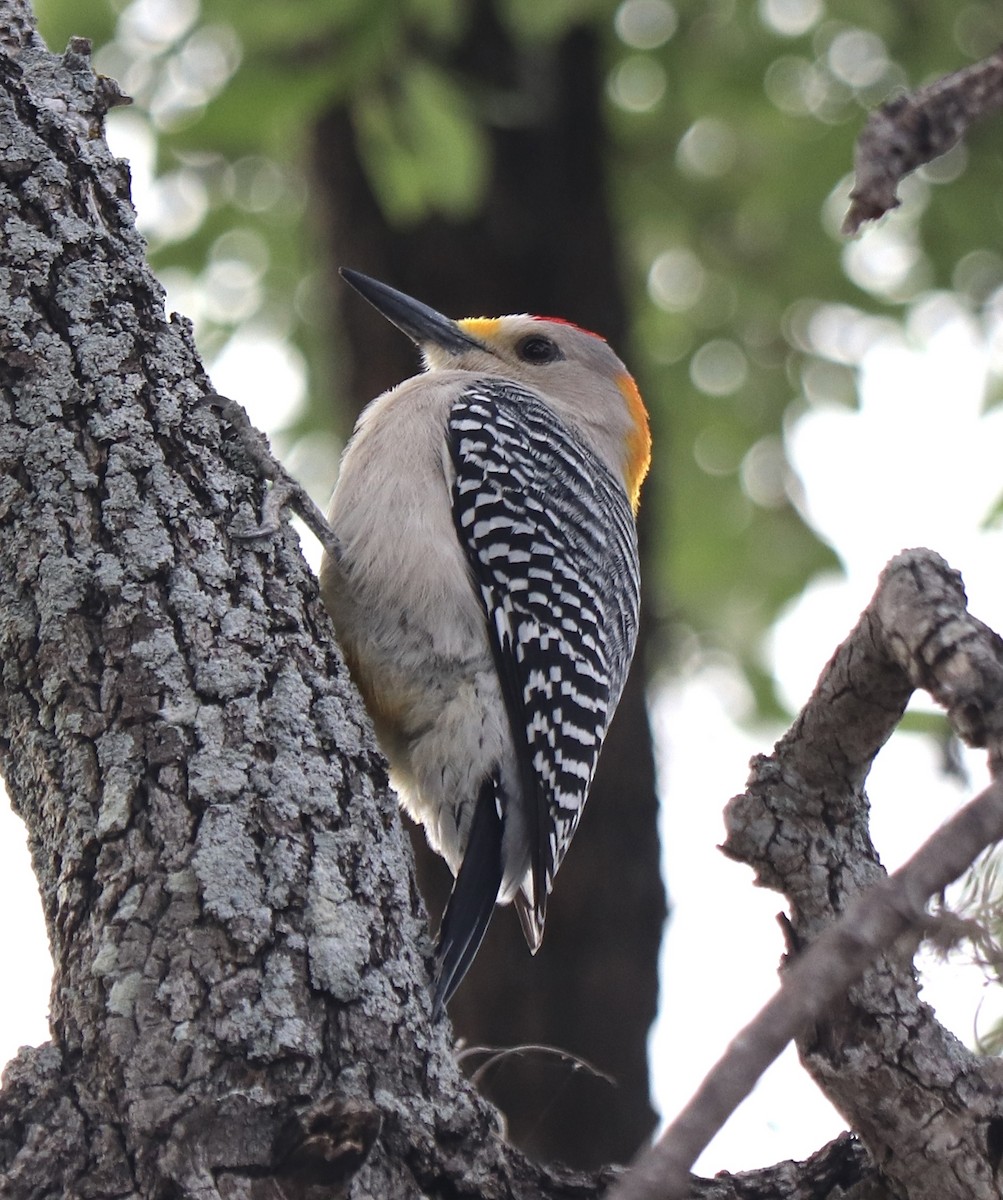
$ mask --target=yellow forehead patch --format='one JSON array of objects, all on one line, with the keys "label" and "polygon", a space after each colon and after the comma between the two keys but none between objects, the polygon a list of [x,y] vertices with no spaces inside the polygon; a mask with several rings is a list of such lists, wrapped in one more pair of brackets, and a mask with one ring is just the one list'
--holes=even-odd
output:
[{"label": "yellow forehead patch", "polygon": [[460,319],[457,323],[465,332],[476,338],[483,340],[492,340],[496,335],[500,322],[499,318],[471,317]]},{"label": "yellow forehead patch", "polygon": [[625,400],[634,426],[627,438],[625,470],[626,489],[633,509],[636,514],[639,504],[640,489],[649,468],[651,459],[651,439],[648,414],[635,382],[629,374],[624,373],[617,378],[617,386]]}]

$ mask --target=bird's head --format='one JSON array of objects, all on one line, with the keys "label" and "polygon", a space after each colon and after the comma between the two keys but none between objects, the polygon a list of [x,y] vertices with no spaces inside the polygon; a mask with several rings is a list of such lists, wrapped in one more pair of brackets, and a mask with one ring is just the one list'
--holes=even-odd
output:
[{"label": "bird's head", "polygon": [[385,317],[410,337],[421,349],[427,370],[464,370],[512,379],[537,393],[617,471],[636,511],[640,488],[650,463],[651,440],[647,412],[632,376],[603,338],[564,320],[513,314],[495,318],[473,317],[455,321],[399,291],[355,271],[342,268],[341,275]]}]

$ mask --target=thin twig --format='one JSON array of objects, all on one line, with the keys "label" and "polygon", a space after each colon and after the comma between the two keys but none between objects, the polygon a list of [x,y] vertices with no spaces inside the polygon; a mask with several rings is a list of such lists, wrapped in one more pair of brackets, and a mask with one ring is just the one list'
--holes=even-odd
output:
[{"label": "thin twig", "polygon": [[216,410],[230,426],[238,442],[263,479],[271,484],[263,505],[260,524],[245,536],[252,537],[264,537],[273,535],[279,527],[281,511],[287,506],[293,509],[317,538],[328,555],[336,557],[338,553],[338,542],[324,515],[303,487],[293,478],[273,455],[264,435],[252,425],[243,407],[231,398],[215,393],[205,396],[205,402]]},{"label": "thin twig", "polygon": [[471,1074],[470,1079],[476,1086],[480,1086],[487,1072],[494,1066],[510,1057],[527,1057],[532,1054],[554,1057],[561,1062],[569,1064],[573,1071],[583,1071],[598,1079],[602,1080],[614,1087],[618,1086],[616,1078],[605,1072],[583,1057],[550,1045],[527,1043],[508,1047],[488,1046],[469,1046],[455,1054],[457,1061],[462,1062],[469,1058],[479,1055],[486,1055],[485,1061]]}]

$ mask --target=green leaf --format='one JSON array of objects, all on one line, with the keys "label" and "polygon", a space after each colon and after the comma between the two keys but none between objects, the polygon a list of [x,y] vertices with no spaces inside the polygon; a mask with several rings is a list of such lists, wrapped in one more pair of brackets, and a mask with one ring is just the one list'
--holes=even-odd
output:
[{"label": "green leaf", "polygon": [[454,219],[470,215],[480,203],[488,176],[488,146],[469,99],[445,71],[417,62],[402,73],[397,89],[369,92],[360,97],[353,108],[361,155],[384,212],[393,223],[406,224],[436,211]]}]

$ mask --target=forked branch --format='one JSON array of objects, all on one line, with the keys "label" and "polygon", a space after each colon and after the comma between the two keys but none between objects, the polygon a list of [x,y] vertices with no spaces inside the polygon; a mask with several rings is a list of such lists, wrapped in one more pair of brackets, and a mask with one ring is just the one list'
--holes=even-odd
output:
[{"label": "forked branch", "polygon": [[[609,1194],[609,1200],[665,1200],[690,1194],[692,1163],[785,1045],[795,1037],[814,1075],[851,1122],[888,1178],[908,1184],[909,1197],[991,1194],[993,1165],[985,1152],[984,1126],[993,1119],[989,1094],[1001,1075],[995,1062],[970,1054],[940,1027],[915,993],[910,954],[927,924],[926,903],[962,873],[986,847],[1003,838],[1003,783],[999,776],[1003,687],[1003,641],[968,613],[960,578],[934,553],[917,549],[893,559],[856,627],[827,666],[808,704],[771,756],[755,760],[748,790],[729,804],[726,853],[754,865],[760,883],[783,890],[791,903],[793,952],[778,993],[732,1043],[695,1096],[658,1142]],[[900,870],[885,878],[866,831],[867,803],[862,787],[871,763],[900,718],[913,687],[924,687],[944,707],[959,737],[988,750],[994,781],[924,844]],[[908,1094],[908,1123],[923,1129],[928,1144],[933,1130],[950,1126],[954,1145],[938,1152],[939,1166],[910,1151],[908,1134],[891,1116]],[[878,1112],[873,1094],[857,1105],[837,1061],[848,1061],[851,1050],[872,1072],[880,1067],[885,1098]],[[864,1032],[890,1013],[912,1041],[925,1047],[925,1069],[904,1060],[897,1036],[873,1037]],[[909,931],[915,935],[904,955],[895,944]],[[958,1096],[965,1096],[965,1121],[957,1120]]]}]

